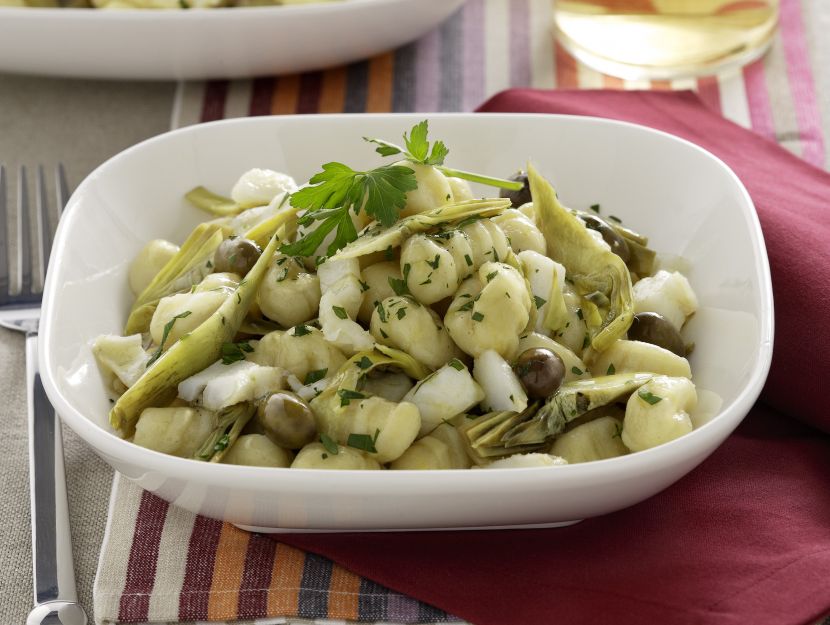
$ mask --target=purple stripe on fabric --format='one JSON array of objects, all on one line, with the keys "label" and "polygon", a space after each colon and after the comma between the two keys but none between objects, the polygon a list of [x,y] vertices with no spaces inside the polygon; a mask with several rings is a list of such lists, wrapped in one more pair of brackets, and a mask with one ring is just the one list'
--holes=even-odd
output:
[{"label": "purple stripe on fabric", "polygon": [[414,111],[437,111],[440,97],[440,34],[439,29],[435,29],[416,43],[416,57],[415,61],[416,73],[416,80],[414,104]]},{"label": "purple stripe on fabric", "polygon": [[301,75],[296,110],[297,114],[318,113],[319,103],[322,90],[322,72],[317,71],[305,73]]},{"label": "purple stripe on fabric", "polygon": [[510,55],[510,83],[512,87],[531,87],[530,13],[529,0],[511,0],[509,45]]},{"label": "purple stripe on fabric", "polygon": [[463,24],[462,28],[463,38],[463,58],[462,67],[464,67],[462,105],[463,111],[471,111],[478,107],[484,100],[486,87],[485,68],[485,44],[484,40],[485,28],[485,0],[468,0],[463,9]]},{"label": "purple stripe on fabric", "polygon": [[268,591],[270,584],[277,543],[260,535],[252,534],[249,540],[240,588],[238,607],[238,618],[262,618],[267,616],[268,600]]},{"label": "purple stripe on fabric", "polygon": [[823,167],[825,159],[825,148],[820,115],[803,21],[800,0],[782,0],[780,7],[780,19],[781,35],[787,67],[790,88],[801,141],[803,146],[802,158],[814,165]]},{"label": "purple stripe on fabric", "polygon": [[202,110],[200,118],[200,122],[205,122],[217,120],[224,118],[225,106],[226,99],[230,83],[226,80],[216,80],[206,82]]},{"label": "purple stripe on fabric", "polygon": [[211,588],[216,554],[222,530],[222,522],[197,515],[192,531],[188,548],[186,567],[179,604],[179,620],[184,621],[206,620],[208,616],[209,592]]},{"label": "purple stripe on fabric", "polygon": [[169,504],[145,490],[142,495],[137,515],[126,573],[126,579],[119,606],[119,622],[142,622],[148,620],[150,594],[154,587],[159,546]]},{"label": "purple stripe on fabric", "polygon": [[388,597],[387,606],[387,618],[396,623],[414,623],[418,622],[420,612],[419,601],[402,594],[391,592]]},{"label": "purple stripe on fabric", "polygon": [[766,83],[763,58],[743,68],[743,75],[752,129],[756,132],[770,139],[775,141],[775,129],[773,115]]},{"label": "purple stripe on fabric", "polygon": [[460,10],[445,21],[440,28],[440,64],[441,70],[440,85],[440,97],[439,106],[441,111],[450,111],[454,112],[462,110],[462,97],[464,74],[464,68],[457,62],[462,56],[462,37],[463,17]]},{"label": "purple stripe on fabric", "polygon": [[249,110],[249,116],[270,115],[272,97],[274,89],[274,79],[271,77],[258,78],[253,81],[251,98]]}]

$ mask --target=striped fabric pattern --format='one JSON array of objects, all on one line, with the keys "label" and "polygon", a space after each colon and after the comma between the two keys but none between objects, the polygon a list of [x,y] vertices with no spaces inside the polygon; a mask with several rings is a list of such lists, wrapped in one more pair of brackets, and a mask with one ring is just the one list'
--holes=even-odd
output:
[{"label": "striped fabric pattern", "polygon": [[245,532],[230,524],[199,516],[171,505],[116,474],[111,498],[107,530],[101,552],[94,593],[96,623],[241,622],[256,619],[258,625],[303,621],[413,624],[420,623],[448,623],[463,625],[462,621],[440,610],[393,591],[354,574],[320,556],[305,553],[266,536]]},{"label": "striped fabric pattern", "polygon": [[707,105],[733,121],[777,141],[815,166],[830,167],[826,137],[830,126],[830,97],[819,98],[818,93],[830,94],[830,73],[814,70],[830,63],[830,38],[826,37],[830,12],[821,0],[781,0],[780,28],[769,54],[741,71],[714,77],[668,81],[626,81],[599,73],[578,62],[551,38],[551,0],[469,0],[464,7],[432,33],[406,47],[346,66],[320,71],[250,80],[180,83],[172,119],[173,127],[225,118],[253,115],[319,113],[470,111],[497,92],[510,87],[645,89],[695,89]]},{"label": "striped fabric pattern", "polygon": [[[351,65],[303,74],[230,81],[185,82],[178,85],[171,120],[172,128],[225,118],[275,114],[470,111],[497,92],[510,87],[696,90],[705,103],[732,121],[777,142],[815,166],[829,167],[830,72],[816,69],[830,66],[830,7],[825,0],[781,0],[780,28],[768,55],[737,73],[694,80],[656,81],[625,81],[598,73],[577,62],[551,38],[551,0],[468,0],[464,7],[436,30],[406,47]],[[108,523],[95,583],[95,614],[97,624],[124,623],[223,622],[268,624],[301,622],[460,623],[457,618],[356,575],[319,556],[305,553],[268,538],[177,509],[116,475],[113,487]]]}]

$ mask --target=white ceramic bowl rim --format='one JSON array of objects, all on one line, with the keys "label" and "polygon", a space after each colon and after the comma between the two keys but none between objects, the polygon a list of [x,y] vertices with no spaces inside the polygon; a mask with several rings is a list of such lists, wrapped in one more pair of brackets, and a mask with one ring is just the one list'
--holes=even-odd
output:
[{"label": "white ceramic bowl rim", "polygon": [[[685,436],[654,448],[628,455],[600,461],[561,466],[552,471],[547,467],[486,470],[433,470],[445,487],[461,489],[497,488],[526,473],[546,474],[552,479],[579,475],[587,478],[606,474],[610,471],[618,476],[635,475],[648,466],[656,466],[668,461],[682,449],[694,447],[705,431],[734,429],[759,396],[770,367],[773,342],[773,300],[769,265],[760,225],[750,196],[738,178],[724,162],[699,146],[676,136],[638,124],[587,116],[536,114],[520,114],[527,118],[566,118],[573,122],[630,127],[683,143],[715,162],[725,171],[738,188],[751,212],[749,236],[761,256],[755,268],[760,286],[761,315],[759,333],[761,340],[759,356],[744,387],[731,404],[706,423]],[[55,364],[46,348],[51,342],[49,321],[56,311],[49,303],[58,286],[48,275],[44,291],[44,316],[40,344],[40,365],[47,394],[64,421],[85,440],[100,451],[139,466],[152,466],[170,475],[190,473],[198,461],[167,455],[138,446],[98,426],[74,408],[55,383]],[[241,475],[250,479],[249,489],[257,491],[258,478],[265,480],[279,474],[281,483],[289,486],[292,481],[303,482],[311,475],[325,475],[326,489],[352,484],[358,474],[362,485],[370,487],[376,482],[388,486],[390,480],[404,488],[420,484],[424,471],[331,471],[315,469],[289,469],[200,463],[201,482],[233,487]],[[257,124],[268,118],[255,117],[223,120],[174,130],[146,140],[119,153],[97,168],[84,180],[70,199],[64,215],[70,216],[83,208],[77,199],[96,178],[104,174],[108,166],[153,143],[166,141],[169,137],[196,132],[207,126]],[[398,118],[402,121],[462,117],[470,114],[445,113],[417,114],[369,114],[360,117]],[[52,258],[56,257],[67,244],[59,224]],[[518,115],[502,113],[479,114],[475,118],[507,119]],[[317,118],[344,117],[343,114],[297,116]]]}]

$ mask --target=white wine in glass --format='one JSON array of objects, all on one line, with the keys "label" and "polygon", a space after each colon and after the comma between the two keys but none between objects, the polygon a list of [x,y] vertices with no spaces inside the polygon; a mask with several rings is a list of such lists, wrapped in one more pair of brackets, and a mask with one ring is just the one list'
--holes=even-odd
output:
[{"label": "white wine in glass", "polygon": [[778,23],[779,0],[554,0],[554,24],[558,41],[579,60],[602,72],[628,79],[669,79],[704,75],[743,65],[760,57],[768,48]]}]

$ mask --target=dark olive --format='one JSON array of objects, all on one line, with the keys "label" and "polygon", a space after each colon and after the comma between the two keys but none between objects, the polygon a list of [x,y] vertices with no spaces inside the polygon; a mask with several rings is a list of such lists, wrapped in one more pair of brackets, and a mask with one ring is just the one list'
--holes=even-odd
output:
[{"label": "dark olive", "polygon": [[613,227],[604,220],[597,216],[588,214],[580,214],[579,216],[585,224],[588,229],[595,230],[601,234],[603,239],[609,246],[612,252],[620,257],[626,263],[630,260],[630,251],[626,240],[619,234],[615,231]]},{"label": "dark olive", "polygon": [[257,410],[257,419],[261,425],[265,434],[272,442],[281,447],[289,449],[298,449],[316,439],[317,431],[314,416],[308,404],[295,394],[287,391],[278,391],[270,394],[260,401]]},{"label": "dark olive", "polygon": [[547,398],[559,388],[565,378],[565,366],[559,355],[550,350],[543,348],[533,348],[523,351],[514,365],[514,369],[530,398],[539,399]]},{"label": "dark olive", "polygon": [[650,312],[643,312],[635,315],[628,331],[628,339],[653,344],[668,350],[682,357],[686,354],[685,344],[679,332],[674,325],[658,313]]},{"label": "dark olive", "polygon": [[515,208],[532,201],[528,177],[525,172],[520,170],[508,179],[515,182],[520,182],[524,185],[520,190],[516,191],[505,189],[501,189],[500,193],[500,197],[510,199],[512,206]]},{"label": "dark olive", "polygon": [[235,237],[224,240],[218,247],[214,255],[214,271],[219,273],[228,272],[235,273],[243,277],[247,274],[259,258],[261,251],[255,242],[245,238]]}]

